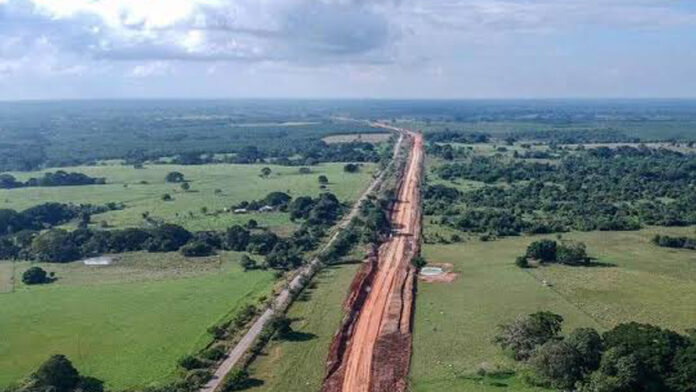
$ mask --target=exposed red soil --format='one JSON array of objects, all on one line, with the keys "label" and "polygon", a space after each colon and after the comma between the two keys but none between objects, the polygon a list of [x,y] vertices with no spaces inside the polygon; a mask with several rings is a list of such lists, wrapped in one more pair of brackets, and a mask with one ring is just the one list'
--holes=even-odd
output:
[{"label": "exposed red soil", "polygon": [[393,226],[399,229],[371,255],[354,278],[349,295],[345,303],[347,314],[331,345],[327,366],[327,374],[321,391],[332,392],[405,391],[411,352],[411,328],[415,270],[410,261],[418,251],[420,239],[420,181],[423,157],[423,142],[422,135],[396,128],[411,140],[411,149],[406,167],[397,193],[398,197],[390,216]]},{"label": "exposed red soil", "polygon": [[428,266],[439,267],[443,269],[443,273],[439,275],[433,276],[418,274],[418,280],[429,283],[450,283],[454,281],[460,274],[453,272],[452,273],[453,265],[449,263],[429,263]]}]

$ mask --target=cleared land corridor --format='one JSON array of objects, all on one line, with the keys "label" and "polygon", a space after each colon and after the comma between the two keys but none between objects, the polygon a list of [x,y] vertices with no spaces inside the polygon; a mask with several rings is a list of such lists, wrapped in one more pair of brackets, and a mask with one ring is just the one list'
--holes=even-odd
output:
[{"label": "cleared land corridor", "polygon": [[363,265],[354,282],[347,302],[351,302],[353,317],[348,316],[342,329],[336,336],[329,356],[327,376],[322,390],[326,392],[343,391],[357,392],[378,391],[405,391],[411,345],[411,317],[414,269],[410,262],[418,248],[420,232],[420,183],[423,155],[423,142],[421,134],[389,127],[403,133],[410,139],[411,147],[406,168],[391,217],[392,223],[396,230],[392,237],[380,247],[375,257]]}]

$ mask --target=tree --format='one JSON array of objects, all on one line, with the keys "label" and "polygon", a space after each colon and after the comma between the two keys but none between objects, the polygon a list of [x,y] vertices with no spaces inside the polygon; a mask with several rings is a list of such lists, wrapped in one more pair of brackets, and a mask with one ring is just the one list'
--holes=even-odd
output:
[{"label": "tree", "polygon": [[557,262],[568,265],[589,265],[590,259],[587,254],[585,244],[581,242],[569,241],[564,241],[557,247],[556,256]]},{"label": "tree", "polygon": [[[666,384],[676,356],[682,350],[692,344],[689,339],[674,332],[651,325],[632,322],[619,325],[603,334],[604,343],[607,350],[611,350],[616,357],[613,361],[618,363],[621,356],[631,356],[631,361],[635,362],[640,371],[637,379],[633,380],[635,385],[647,386],[633,389],[635,392],[642,391],[666,390]],[[602,357],[603,366],[606,358]]]},{"label": "tree", "polygon": [[190,190],[190,184],[187,182],[183,182],[180,187],[181,187],[182,190],[185,191],[185,192]]},{"label": "tree", "polygon": [[680,350],[677,354],[673,362],[674,370],[668,381],[668,383],[675,392],[692,392],[696,391],[696,342],[692,342],[688,347]]},{"label": "tree", "polygon": [[556,261],[557,243],[552,240],[545,239],[543,240],[533,242],[528,246],[526,254],[527,257],[538,260],[542,262],[551,262]]},{"label": "tree", "polygon": [[180,172],[174,171],[175,172],[170,172],[166,175],[165,180],[166,182],[173,183],[181,183],[185,181],[184,175]]},{"label": "tree", "polygon": [[151,236],[147,241],[146,245],[148,252],[163,252],[176,251],[190,240],[192,236],[191,233],[182,227],[174,224],[162,224],[150,232]]},{"label": "tree", "polygon": [[81,256],[79,248],[73,239],[73,235],[62,229],[51,229],[36,236],[33,240],[30,247],[30,252],[33,258],[39,261],[48,262],[66,262],[78,260]]},{"label": "tree", "polygon": [[258,222],[254,219],[249,219],[245,225],[247,229],[252,230],[257,228],[258,226]]},{"label": "tree", "polygon": [[34,373],[33,377],[41,387],[49,388],[57,392],[66,392],[73,391],[80,381],[80,377],[79,373],[68,359],[63,355],[58,354],[52,356],[40,366],[38,370]]},{"label": "tree", "polygon": [[172,199],[171,195],[168,193],[166,193],[162,195],[161,199],[164,201],[171,201]]},{"label": "tree", "polygon": [[311,173],[311,169],[307,167],[300,167],[298,171],[301,174],[307,174]]},{"label": "tree", "polygon": [[209,245],[204,242],[200,241],[192,241],[181,247],[180,250],[183,255],[187,257],[202,257],[209,256],[214,253],[213,248]]},{"label": "tree", "polygon": [[349,164],[344,165],[344,171],[348,173],[355,173],[359,171],[359,166],[355,164],[351,163],[347,163]]},{"label": "tree", "polygon": [[414,256],[411,261],[412,265],[418,269],[419,269],[427,265],[427,260],[426,262],[425,258],[420,255],[416,255],[418,256]]},{"label": "tree", "polygon": [[238,368],[234,368],[226,375],[221,388],[221,392],[229,392],[241,390],[245,388],[248,381],[249,375],[245,369]]},{"label": "tree", "polygon": [[561,329],[563,318],[559,315],[548,312],[537,312],[524,317],[519,317],[511,323],[499,325],[499,334],[494,338],[494,342],[501,346],[505,350],[509,350],[514,359],[519,360],[527,360],[531,355],[536,347],[543,344],[557,336]]},{"label": "tree", "polygon": [[250,233],[241,226],[239,225],[235,225],[228,228],[226,232],[223,244],[225,249],[229,250],[238,251],[242,251],[246,250],[248,244],[250,239]]},{"label": "tree", "polygon": [[261,176],[266,177],[270,176],[270,175],[272,171],[269,167],[263,167],[261,170]]},{"label": "tree", "polygon": [[42,284],[50,282],[47,272],[41,268],[37,266],[33,266],[26,270],[22,275],[22,282],[28,285],[38,284]]},{"label": "tree", "polygon": [[278,314],[271,319],[270,324],[271,328],[275,331],[279,339],[284,339],[288,337],[293,331],[291,325],[291,320],[284,314]]},{"label": "tree", "polygon": [[240,259],[240,264],[245,271],[251,270],[257,268],[257,264],[256,260],[253,259],[247,255],[243,255]]},{"label": "tree", "polygon": [[272,192],[266,195],[267,196],[263,199],[263,203],[270,206],[277,207],[285,205],[291,201],[292,197],[287,194],[283,192],[279,192],[275,191],[277,192]]},{"label": "tree", "polygon": [[324,175],[320,175],[319,177],[318,175],[318,180],[319,184],[325,185],[329,183],[328,177]]},{"label": "tree", "polygon": [[577,381],[581,380],[583,375],[582,368],[582,359],[579,352],[565,341],[560,341],[550,340],[534,351],[530,359],[530,363],[536,374],[544,385],[560,389],[571,389]]},{"label": "tree", "polygon": [[603,351],[603,342],[601,337],[597,331],[591,328],[579,328],[574,330],[566,337],[565,342],[576,350],[577,350],[580,355],[581,361],[581,370],[585,375],[597,369],[600,364]]}]

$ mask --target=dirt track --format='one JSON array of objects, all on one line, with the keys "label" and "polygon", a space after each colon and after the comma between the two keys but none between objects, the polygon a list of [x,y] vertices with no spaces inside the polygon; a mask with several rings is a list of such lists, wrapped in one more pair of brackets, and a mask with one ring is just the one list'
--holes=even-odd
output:
[{"label": "dirt track", "polygon": [[420,234],[420,182],[423,154],[422,135],[384,125],[380,126],[402,132],[410,139],[412,147],[398,193],[398,198],[391,215],[392,224],[395,230],[393,235],[363,267],[354,280],[346,306],[349,313],[341,329],[334,339],[329,357],[327,374],[322,391],[327,392],[361,392],[404,391],[410,358],[411,340],[411,317],[414,277],[415,271],[410,262],[413,255],[417,252]]}]

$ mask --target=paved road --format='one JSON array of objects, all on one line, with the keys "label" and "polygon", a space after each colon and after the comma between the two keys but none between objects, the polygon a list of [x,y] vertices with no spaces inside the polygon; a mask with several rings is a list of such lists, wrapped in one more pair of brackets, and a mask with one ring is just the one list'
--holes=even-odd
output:
[{"label": "paved road", "polygon": [[[272,307],[265,310],[263,314],[257,319],[243,337],[229,353],[227,357],[220,365],[209,382],[198,391],[202,392],[214,392],[220,385],[225,376],[242,358],[246,352],[247,353],[265,325],[266,325],[276,312],[284,313],[292,301],[291,291],[302,287],[302,280],[311,278],[318,269],[321,263],[318,258],[314,258],[309,264],[301,268],[300,271],[287,287],[280,292],[274,301]],[[367,197],[383,180],[385,173],[383,172],[376,178],[372,182],[353,206],[350,211],[335,227],[334,232],[329,240],[322,249],[322,251],[326,249],[334,242],[341,230],[347,226],[352,218],[356,216],[359,211],[359,206]],[[401,132],[394,149],[394,156],[396,156],[401,146],[403,138]]]}]

